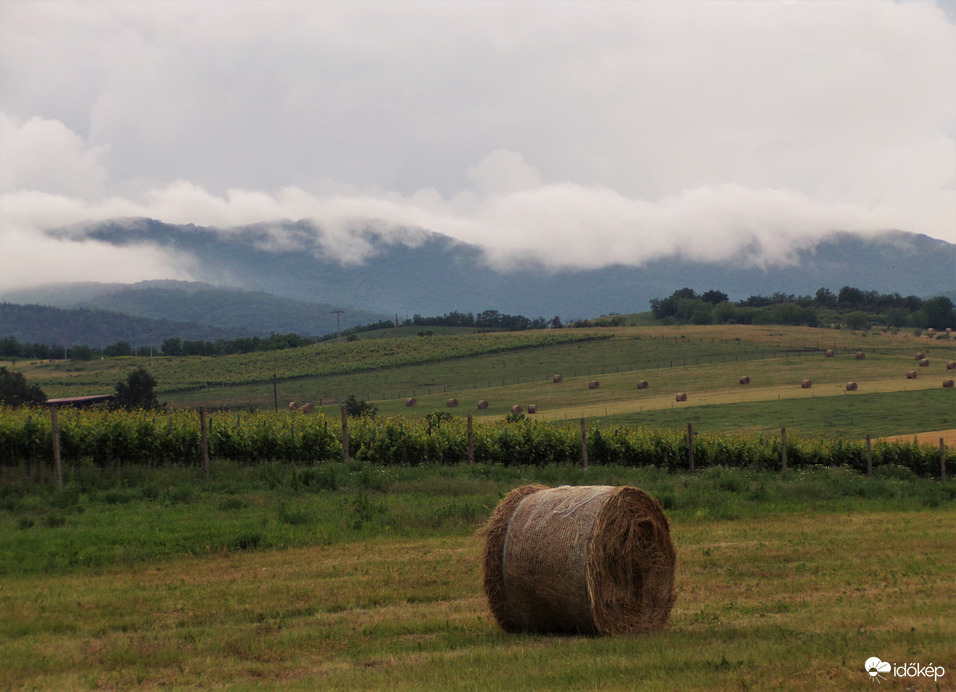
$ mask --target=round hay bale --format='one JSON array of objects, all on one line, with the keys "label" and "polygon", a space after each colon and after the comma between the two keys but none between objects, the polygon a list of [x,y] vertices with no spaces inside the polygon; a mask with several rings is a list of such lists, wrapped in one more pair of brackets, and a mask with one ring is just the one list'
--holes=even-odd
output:
[{"label": "round hay bale", "polygon": [[749,385],[750,383],[750,377],[748,376],[740,376],[739,379],[739,384],[742,385]]},{"label": "round hay bale", "polygon": [[405,406],[408,407],[412,407],[416,405],[417,403],[416,399],[414,397],[410,397],[405,400]]},{"label": "round hay bale", "polygon": [[918,375],[917,371],[911,371],[913,370],[906,372],[906,378],[909,379],[915,379],[919,376]]},{"label": "round hay bale", "polygon": [[808,379],[803,379],[800,384],[801,388],[808,389],[812,387],[812,381]]},{"label": "round hay bale", "polygon": [[453,398],[446,400],[446,407],[452,408],[454,407],[458,407],[459,403],[458,399]]},{"label": "round hay bale", "polygon": [[858,351],[855,355],[855,359],[859,360],[863,360],[866,356],[864,352],[862,351]]},{"label": "round hay bale", "polygon": [[313,403],[307,403],[300,408],[302,413],[309,414],[313,412],[315,407]]},{"label": "round hay bale", "polygon": [[928,335],[932,336],[935,335],[936,331],[934,328],[928,328],[927,331]]},{"label": "round hay bale", "polygon": [[553,383],[562,383],[563,381],[563,376],[559,374],[555,374],[552,379]]},{"label": "round hay bale", "polygon": [[826,349],[824,353],[825,357],[830,358],[834,357],[836,352],[832,349]]},{"label": "round hay bale", "polygon": [[926,358],[924,358],[919,361],[919,366],[922,367],[927,367],[930,365],[930,361]]},{"label": "round hay bale", "polygon": [[956,361],[948,361],[946,365],[946,369],[951,370],[956,369]]},{"label": "round hay bale", "polygon": [[521,405],[513,405],[511,408],[511,414],[518,414],[523,413],[524,409]]},{"label": "round hay bale", "polygon": [[926,357],[924,352],[919,352],[915,354],[915,359],[918,361],[922,360]]},{"label": "round hay bale", "polygon": [[643,491],[632,487],[592,486],[547,488],[536,484],[516,488],[497,506],[481,533],[486,542],[483,558],[483,581],[488,602],[495,620],[504,631],[560,632],[588,634],[642,633],[659,629],[667,623],[676,598],[674,583],[676,552],[670,537],[668,520],[656,500]]},{"label": "round hay bale", "polygon": [[290,401],[288,405],[288,409],[291,410],[296,410],[300,407],[297,401]]},{"label": "round hay bale", "polygon": [[679,402],[686,402],[687,400],[687,394],[683,392],[680,392],[676,394],[676,401]]},{"label": "round hay bale", "polygon": [[588,386],[588,388],[592,390],[597,389],[598,389],[600,385],[598,381],[589,381]]},{"label": "round hay bale", "polygon": [[485,410],[489,408],[489,402],[485,400],[479,400],[477,404],[477,409],[480,410]]},{"label": "round hay bale", "polygon": [[947,379],[943,381],[942,386],[945,388],[953,388],[954,386],[954,380],[952,379]]},{"label": "round hay bale", "polygon": [[847,382],[846,387],[845,387],[847,391],[855,391],[859,388],[856,382],[850,381],[851,382]]},{"label": "round hay bale", "polygon": [[648,381],[644,380],[639,380],[637,383],[637,389],[646,389],[650,386],[649,385]]},{"label": "round hay bale", "polygon": [[537,406],[534,404],[529,404],[527,408],[527,413],[530,414],[536,414],[537,412]]}]

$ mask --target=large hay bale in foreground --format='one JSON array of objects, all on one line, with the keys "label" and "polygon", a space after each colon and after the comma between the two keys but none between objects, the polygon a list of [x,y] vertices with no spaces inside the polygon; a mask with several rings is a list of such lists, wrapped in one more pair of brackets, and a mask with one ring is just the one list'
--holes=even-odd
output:
[{"label": "large hay bale in foreground", "polygon": [[414,397],[410,397],[405,400],[405,406],[408,407],[412,407],[416,405],[417,403],[416,399]]},{"label": "large hay bale in foreground", "polygon": [[637,383],[637,389],[641,390],[644,389],[648,389],[649,385],[648,381],[644,380],[639,380]]},{"label": "large hay bale in foreground", "polygon": [[288,409],[291,410],[296,410],[300,407],[297,401],[290,401],[288,405]]},{"label": "large hay bale in foreground", "polygon": [[451,398],[446,401],[446,407],[458,407],[459,403],[459,401],[455,398]]},{"label": "large hay bale in foreground", "polygon": [[562,383],[563,381],[563,376],[559,374],[555,374],[552,379],[553,383]]},{"label": "large hay bale in foreground", "polygon": [[501,501],[482,532],[485,542],[483,561],[484,588],[494,618],[504,631],[563,632],[589,634],[640,633],[658,629],[666,625],[675,600],[674,579],[676,552],[670,537],[668,520],[656,500],[643,491],[632,487],[592,486],[547,488],[536,484],[516,488]]},{"label": "large hay bale in foreground", "polygon": [[807,389],[812,388],[812,381],[808,379],[803,379],[801,382],[801,388]]},{"label": "large hay bale in foreground", "polygon": [[530,414],[536,414],[537,412],[537,408],[536,404],[529,404],[527,407],[527,413]]},{"label": "large hay bale in foreground", "polygon": [[847,391],[855,391],[859,388],[858,387],[857,383],[853,381],[850,381],[846,383],[846,387],[845,387]]},{"label": "large hay bale in foreground", "polygon": [[524,409],[521,405],[513,405],[511,408],[511,414],[518,414],[523,413]]},{"label": "large hay bale in foreground", "polygon": [[943,381],[942,386],[945,388],[953,388],[954,386],[954,380],[952,379],[947,379]]},{"label": "large hay bale in foreground", "polygon": [[315,408],[314,404],[310,402],[305,404],[300,408],[301,412],[305,414],[309,414],[313,413]]},{"label": "large hay bale in foreground", "polygon": [[598,381],[589,381],[588,386],[588,388],[592,390],[594,389],[598,389],[600,385]]},{"label": "large hay bale in foreground", "polygon": [[480,410],[485,410],[489,408],[489,402],[485,400],[479,400],[477,404],[477,409]]}]

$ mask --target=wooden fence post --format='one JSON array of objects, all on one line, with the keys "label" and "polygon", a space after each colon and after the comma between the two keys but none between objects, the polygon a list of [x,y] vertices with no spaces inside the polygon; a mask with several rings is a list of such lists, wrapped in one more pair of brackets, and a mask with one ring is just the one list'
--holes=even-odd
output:
[{"label": "wooden fence post", "polygon": [[56,485],[57,489],[63,491],[62,461],[61,456],[57,414],[58,416],[57,406],[51,407],[51,430],[53,450]]},{"label": "wooden fence post", "polygon": [[468,461],[470,464],[474,463],[474,449],[473,426],[473,415],[467,415],[467,447]]},{"label": "wooden fence post", "polygon": [[787,470],[787,449],[786,428],[782,426],[781,431],[781,456],[782,470],[785,471]]},{"label": "wooden fence post", "polygon": [[201,445],[202,461],[204,476],[208,478],[210,469],[208,437],[206,413],[204,407],[200,407],[199,411],[200,419]]},{"label": "wooden fence post", "polygon": [[946,452],[945,440],[942,436],[939,441],[940,449],[940,463],[941,481],[945,483],[946,481],[946,472],[945,461],[946,457],[945,450]]},{"label": "wooden fence post", "polygon": [[872,460],[872,456],[871,435],[868,433],[866,436],[867,462],[867,478],[873,478]]},{"label": "wooden fence post", "polygon": [[586,435],[586,427],[585,418],[582,416],[580,420],[581,436],[581,448],[582,462],[584,470],[588,470],[589,466]]},{"label": "wooden fence post", "polygon": [[690,473],[694,473],[695,471],[694,446],[693,445],[694,437],[692,423],[687,423],[688,463],[688,468]]},{"label": "wooden fence post", "polygon": [[348,420],[347,408],[342,405],[341,410],[342,438],[343,454],[343,462],[348,463],[350,459],[349,439]]}]

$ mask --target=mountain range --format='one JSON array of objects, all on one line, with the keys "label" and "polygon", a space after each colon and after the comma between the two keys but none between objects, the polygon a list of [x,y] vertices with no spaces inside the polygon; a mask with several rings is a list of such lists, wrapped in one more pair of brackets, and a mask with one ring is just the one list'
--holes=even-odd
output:
[{"label": "mountain range", "polygon": [[[102,284],[67,284],[4,292],[0,301],[103,310],[260,335],[291,332],[307,335],[334,333],[338,317],[342,328],[381,320],[459,311],[476,313],[491,309],[504,313],[568,320],[648,310],[650,299],[664,297],[685,286],[700,290],[719,289],[735,300],[778,292],[810,296],[823,286],[837,292],[843,285],[880,292],[927,297],[944,294],[956,297],[956,245],[922,235],[893,231],[869,237],[836,231],[813,247],[795,252],[793,264],[766,268],[741,261],[724,264],[697,263],[678,258],[660,259],[639,267],[615,265],[593,270],[553,271],[531,265],[508,272],[490,266],[481,249],[436,233],[415,230],[412,241],[402,242],[371,230],[354,238],[362,257],[345,262],[328,250],[327,232],[308,221],[259,224],[230,229],[168,224],[148,218],[97,223],[83,228],[83,236],[120,246],[148,244],[193,257],[199,282],[148,282],[132,285]],[[8,329],[0,321],[0,338]],[[77,236],[73,228],[61,235]]]}]

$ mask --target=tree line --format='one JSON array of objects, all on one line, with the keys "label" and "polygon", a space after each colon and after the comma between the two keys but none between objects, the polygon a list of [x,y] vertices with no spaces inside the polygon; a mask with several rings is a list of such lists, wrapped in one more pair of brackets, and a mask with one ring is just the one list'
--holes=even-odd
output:
[{"label": "tree line", "polygon": [[681,288],[666,298],[656,298],[651,301],[651,312],[656,319],[672,324],[776,324],[814,327],[824,325],[838,324],[853,329],[865,329],[879,324],[893,328],[944,329],[956,326],[956,307],[950,299],[942,295],[924,300],[916,296],[902,296],[898,293],[885,294],[845,286],[835,294],[827,288],[820,288],[812,297],[777,292],[769,296],[755,295],[736,302],[730,301],[726,293],[718,290],[709,290],[700,294],[690,288]]}]

